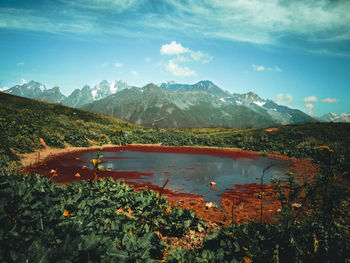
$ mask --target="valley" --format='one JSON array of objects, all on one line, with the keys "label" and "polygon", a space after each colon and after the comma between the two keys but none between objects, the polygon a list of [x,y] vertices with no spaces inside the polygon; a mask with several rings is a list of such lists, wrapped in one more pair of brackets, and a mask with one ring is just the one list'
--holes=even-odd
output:
[{"label": "valley", "polygon": [[[220,127],[173,129],[153,128],[136,125],[108,116],[83,110],[0,93],[1,160],[0,173],[6,186],[1,193],[12,196],[12,201],[5,206],[5,214],[12,213],[18,223],[12,224],[5,215],[2,219],[6,227],[15,227],[13,231],[20,231],[16,226],[31,226],[26,242],[6,237],[19,244],[31,244],[39,230],[20,210],[6,210],[18,206],[16,199],[21,201],[21,211],[31,211],[34,203],[41,223],[59,238],[58,228],[48,226],[55,220],[76,232],[73,242],[87,242],[92,239],[84,234],[90,225],[90,235],[100,235],[98,229],[103,226],[93,219],[105,217],[107,226],[106,242],[112,242],[111,238],[115,238],[122,248],[102,250],[111,258],[118,257],[127,251],[128,255],[136,258],[140,256],[135,248],[145,237],[153,240],[149,247],[139,249],[154,259],[162,259],[160,251],[165,253],[164,260],[171,262],[181,255],[191,261],[194,257],[215,258],[217,247],[211,244],[211,240],[224,240],[224,246],[237,242],[241,246],[252,246],[261,238],[272,238],[277,242],[276,236],[302,231],[305,238],[310,237],[316,228],[310,228],[309,219],[318,224],[331,224],[336,221],[340,228],[328,231],[327,235],[337,235],[337,249],[342,246],[345,254],[348,240],[347,217],[349,210],[348,187],[350,160],[350,126],[346,123],[322,123],[316,122],[248,129]],[[260,186],[258,181],[260,175],[256,173],[257,183],[237,186],[225,193],[220,207],[213,206],[212,202],[204,201],[201,196],[171,192],[166,186],[143,183],[130,183],[137,191],[123,183],[107,179],[80,181],[79,177],[73,177],[76,182],[57,188],[55,182],[60,176],[60,171],[54,176],[47,174],[47,180],[41,176],[24,175],[19,161],[25,156],[31,156],[31,161],[25,162],[33,167],[24,171],[44,174],[58,168],[53,166],[44,172],[37,168],[48,158],[54,160],[54,153],[70,151],[70,147],[81,152],[86,147],[95,147],[90,158],[103,161],[104,150],[109,147],[137,147],[177,152],[186,149],[193,151],[250,152],[258,156],[269,156],[294,162],[295,166],[286,174],[286,178]],[[336,217],[331,221],[320,221],[319,216],[324,210]],[[88,160],[86,164],[90,173],[97,173],[99,178],[105,177],[99,167],[92,168]],[[245,231],[265,231],[263,236],[255,236],[252,232],[248,241],[244,236]],[[264,223],[260,222],[260,200],[264,200]],[[36,197],[40,191],[45,194],[49,207]],[[54,196],[61,196],[64,192],[67,197],[59,197],[61,204],[54,206]],[[121,226],[119,220],[124,221],[126,234],[118,233]],[[327,187],[329,196],[320,195],[321,187]],[[135,240],[124,241],[130,235],[128,231],[135,232]],[[83,222],[82,228],[73,227],[77,219]],[[102,243],[97,238],[93,246],[95,251]],[[89,220],[83,219],[84,215],[90,215],[92,210],[95,216]],[[40,234],[38,238],[52,240],[52,236]],[[323,205],[337,200],[330,210]],[[119,209],[117,214],[105,214],[110,209]],[[305,181],[299,187],[295,180],[300,177]],[[81,179],[85,179],[84,170],[77,170]],[[308,243],[298,239],[298,245],[306,247]],[[244,250],[239,250],[241,259],[248,255]],[[49,213],[64,213],[56,219]],[[318,231],[318,241],[326,238]],[[147,229],[139,228],[139,224],[149,225]],[[93,157],[101,149],[102,157]],[[72,161],[80,158],[67,155]],[[110,200],[103,206],[100,200]],[[116,205],[113,200],[125,200]],[[239,236],[232,236],[229,231],[233,231]],[[293,223],[289,219],[288,215],[293,215]],[[94,208],[85,202],[95,203]],[[292,224],[287,230],[284,224]],[[175,223],[176,229],[168,228]],[[280,223],[273,223],[276,217]],[[264,252],[256,250],[257,255]],[[258,198],[264,192],[264,198]],[[305,212],[311,216],[302,216]],[[81,195],[82,188],[86,194]],[[159,193],[155,195],[150,189]],[[149,201],[154,205],[146,205]],[[25,235],[17,232],[19,236]]]}]

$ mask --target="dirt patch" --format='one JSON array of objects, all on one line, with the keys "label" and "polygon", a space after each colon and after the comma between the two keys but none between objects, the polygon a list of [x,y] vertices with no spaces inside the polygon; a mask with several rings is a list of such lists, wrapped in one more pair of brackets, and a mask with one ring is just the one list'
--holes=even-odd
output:
[{"label": "dirt patch", "polygon": [[[221,197],[220,203],[221,207],[217,207],[213,203],[205,202],[201,195],[180,193],[165,189],[163,193],[167,198],[169,203],[173,206],[179,206],[185,209],[192,209],[196,211],[197,215],[211,225],[221,226],[228,225],[232,219],[236,222],[242,223],[251,220],[259,221],[261,215],[260,211],[261,201],[259,194],[261,191],[259,184],[253,183],[254,184],[236,185],[219,196]],[[94,178],[94,171],[87,168],[85,163],[78,158],[74,158],[72,152],[81,151],[91,151],[92,154],[97,148],[97,146],[86,148],[74,147],[63,149],[53,149],[48,147],[40,152],[40,158],[36,159],[38,153],[27,155],[22,160],[23,168],[26,173],[38,173],[50,179],[55,183],[64,184],[80,180],[90,180]],[[239,149],[206,147],[182,147],[151,145],[131,145],[118,147],[110,145],[105,145],[102,151],[125,151],[123,150],[133,151],[198,154],[211,155],[235,159],[244,156],[248,158],[259,158],[258,153]],[[295,171],[300,181],[309,180],[317,173],[317,166],[306,160],[301,160],[275,154],[269,154],[268,157],[286,161],[291,164],[289,169]],[[280,204],[275,198],[275,192],[272,185],[263,184],[263,220],[269,222],[273,222],[273,219],[280,208]],[[128,183],[138,191],[143,190],[152,190],[160,192],[161,187],[148,183]],[[74,162],[74,171],[69,167],[58,167],[54,160],[59,156],[66,162]],[[111,177],[115,179],[120,179],[120,174],[112,171],[104,171],[99,174],[100,178]],[[132,178],[137,178],[145,175],[135,171],[123,172],[123,177]],[[43,161],[36,163],[38,159]],[[146,176],[154,176],[151,173]]]},{"label": "dirt patch", "polygon": [[268,132],[276,131],[279,129],[277,128],[268,128],[264,130]]}]

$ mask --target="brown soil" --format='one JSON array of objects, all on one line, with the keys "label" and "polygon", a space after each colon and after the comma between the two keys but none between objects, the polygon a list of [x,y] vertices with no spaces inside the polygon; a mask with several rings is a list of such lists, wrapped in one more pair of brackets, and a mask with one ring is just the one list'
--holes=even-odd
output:
[{"label": "brown soil", "polygon": [[278,130],[278,128],[268,128],[264,130],[270,132]]},{"label": "brown soil", "polygon": [[[244,185],[234,185],[236,189],[232,189],[221,195],[221,208],[214,206],[210,203],[204,201],[202,196],[194,194],[175,193],[165,188],[163,194],[171,205],[180,207],[186,209],[191,209],[195,210],[198,216],[204,220],[213,228],[219,227],[230,223],[232,219],[236,222],[246,222],[250,220],[260,220],[260,211],[261,199],[259,199],[259,194],[261,190],[259,184],[248,184]],[[40,158],[38,158],[38,153],[26,154],[22,160],[23,170],[27,173],[38,173],[49,178],[56,183],[65,184],[73,181],[93,179],[93,171],[86,169],[82,163],[81,168],[74,171],[68,170],[63,167],[48,166],[49,163],[59,156],[68,160],[66,161],[72,161],[71,153],[78,151],[92,151],[97,149],[97,145],[89,148],[72,147],[64,149],[55,149],[47,147],[40,152]],[[199,147],[178,147],[154,145],[131,145],[118,147],[110,145],[105,145],[103,150],[105,151],[118,149],[122,151],[126,149],[130,151],[160,152],[173,153],[208,154],[223,157],[228,157],[233,159],[244,156],[251,158],[259,158],[256,152],[227,148]],[[298,176],[298,180],[310,180],[317,171],[317,166],[306,160],[290,158],[282,155],[272,154],[268,154],[269,157],[283,160],[291,163],[290,169],[294,171]],[[280,207],[280,203],[275,199],[275,192],[272,185],[263,185],[263,220],[272,223],[277,211]],[[150,184],[146,184],[128,183],[138,191],[146,189],[151,189],[160,192],[161,187]],[[101,178],[111,176],[115,179],[119,178],[109,171],[105,171],[100,174]],[[127,176],[135,178],[143,174],[135,172],[128,172]],[[59,171],[55,174],[51,170]],[[72,160],[76,163],[81,160]],[[73,176],[79,173],[79,177]]]},{"label": "brown soil", "polygon": [[[98,146],[96,144],[95,146],[87,147],[75,147],[69,146],[65,148],[54,148],[47,146],[44,147],[44,149],[39,150],[32,153],[20,155],[22,167],[26,168],[27,167],[32,166],[46,160],[48,158],[50,158],[58,156],[63,154],[68,153],[87,150],[97,150]],[[113,145],[105,145],[105,147],[113,147]]]}]

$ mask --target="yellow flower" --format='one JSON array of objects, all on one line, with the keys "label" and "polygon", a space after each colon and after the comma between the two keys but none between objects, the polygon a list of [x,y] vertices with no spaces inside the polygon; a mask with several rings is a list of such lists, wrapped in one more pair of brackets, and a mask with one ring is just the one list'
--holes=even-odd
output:
[{"label": "yellow flower", "polygon": [[63,215],[65,217],[67,217],[69,214],[70,213],[66,210],[64,210]]},{"label": "yellow flower", "polygon": [[319,146],[313,149],[326,149],[331,152],[335,152],[331,149],[330,148],[329,146]]},{"label": "yellow flower", "polygon": [[92,159],[91,161],[95,166],[98,162],[99,164],[99,160],[97,159]]},{"label": "yellow flower", "polygon": [[131,236],[133,234],[131,230],[128,231],[128,232]]},{"label": "yellow flower", "polygon": [[319,243],[317,237],[315,233],[313,233],[314,243],[314,253],[317,253],[319,247]]}]

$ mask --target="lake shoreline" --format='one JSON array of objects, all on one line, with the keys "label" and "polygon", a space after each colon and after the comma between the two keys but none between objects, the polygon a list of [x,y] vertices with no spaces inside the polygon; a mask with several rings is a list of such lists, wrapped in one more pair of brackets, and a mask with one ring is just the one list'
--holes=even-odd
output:
[{"label": "lake shoreline", "polygon": [[[221,208],[219,208],[209,202],[204,201],[203,196],[192,193],[191,194],[174,192],[166,189],[163,192],[170,204],[174,206],[179,206],[185,209],[191,209],[195,210],[198,216],[209,223],[215,223],[221,225],[228,225],[232,217],[232,196],[235,195],[235,209],[234,220],[237,222],[246,222],[250,220],[258,220],[259,216],[259,207],[260,203],[257,197],[261,186],[255,183],[254,184],[240,185],[234,186],[240,190],[224,194],[220,201]],[[102,150],[106,152],[115,151],[138,151],[149,152],[172,153],[199,154],[207,154],[222,157],[228,157],[234,159],[242,156],[252,158],[259,158],[259,152],[250,151],[234,148],[183,146],[165,146],[150,144],[132,144],[127,146],[104,145]],[[73,155],[78,152],[91,152],[91,154],[97,150],[99,146],[93,146],[89,147],[69,147],[62,149],[55,149],[47,147],[40,151],[40,160],[37,164],[38,152],[26,155],[22,160],[23,170],[27,173],[39,173],[57,183],[65,183],[63,178],[62,182],[57,181],[60,175],[53,177],[50,173],[50,169],[47,168],[46,163],[52,161],[58,157],[77,162],[82,160],[74,160]],[[265,157],[279,159],[290,163],[290,169],[298,174],[298,179],[308,180],[316,174],[317,170],[317,166],[306,160],[297,159],[277,154],[267,154]],[[278,209],[280,209],[280,202],[275,200],[273,186],[267,183],[264,187],[266,205],[265,206],[264,221],[272,223]],[[148,190],[161,191],[161,187],[151,184],[128,183],[129,185],[135,187],[135,191]],[[81,173],[81,177],[73,177],[72,181],[87,180],[91,180],[90,176],[84,176],[84,172],[89,169],[77,170],[76,173]],[[109,172],[107,171],[101,173],[101,178],[107,177]],[[135,172],[129,176],[140,176]],[[64,174],[61,174],[61,178],[68,177]],[[119,177],[111,177],[117,180]]]}]

